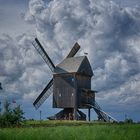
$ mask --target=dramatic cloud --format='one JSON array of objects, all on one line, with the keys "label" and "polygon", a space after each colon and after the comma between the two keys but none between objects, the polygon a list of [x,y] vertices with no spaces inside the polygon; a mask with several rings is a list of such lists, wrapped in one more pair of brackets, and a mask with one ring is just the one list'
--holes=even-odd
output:
[{"label": "dramatic cloud", "polygon": [[[28,35],[26,34],[19,36],[18,37],[14,39],[8,35],[3,34],[0,40],[0,82],[2,82],[2,84],[3,90],[0,90],[0,100],[2,103],[6,100],[7,100],[12,103],[14,101],[18,102],[16,103],[22,105],[22,107],[26,113],[26,117],[29,118],[33,117],[34,118],[38,118],[37,112],[34,109],[32,104],[35,99],[42,90],[46,85],[49,80],[50,80],[51,76],[49,76],[50,72],[46,64],[45,66],[40,56],[37,54],[32,45],[32,41],[34,40],[34,37],[29,34]],[[51,104],[48,105],[51,107]],[[32,114],[31,112],[32,109]]]},{"label": "dramatic cloud", "polygon": [[[92,88],[99,91],[96,96],[97,100],[105,111],[114,114],[117,112],[125,112],[131,115],[135,113],[134,110],[137,110],[137,113],[140,113],[139,104],[140,106],[140,31],[140,7],[133,8],[127,7],[121,7],[113,2],[102,0],[68,0],[70,1],[62,0],[53,0],[46,3],[42,0],[29,0],[29,9],[24,17],[27,22],[35,25],[36,33],[37,36],[47,52],[55,64],[59,63],[67,54],[75,42],[78,42],[81,46],[81,50],[78,55],[84,55],[84,51],[88,53],[88,57],[94,72],[94,76],[92,80]],[[16,93],[20,99],[33,101],[47,83],[51,77],[51,73],[49,69],[43,61],[32,47],[31,43],[34,38],[29,35],[21,35],[14,41],[11,37],[7,36],[0,40],[1,45],[0,50],[1,55],[0,64],[3,68],[1,71],[0,82],[7,83],[8,88],[7,93],[14,95]],[[132,116],[137,120],[140,116],[136,117]]]},{"label": "dramatic cloud", "polygon": [[47,5],[41,0],[31,0],[29,4],[29,10],[26,17],[26,20],[32,22],[37,26],[36,30],[38,38],[45,44],[49,54],[52,58],[55,63],[57,63],[56,58],[61,59],[66,55],[66,53],[75,42],[78,41],[82,48],[80,54],[82,55],[87,52],[95,75],[92,81],[92,87],[99,91],[97,98],[101,103],[110,105],[115,106],[119,108],[125,110],[127,103],[130,110],[133,110],[134,105],[139,104],[140,98],[140,85],[140,77],[140,40],[140,7],[134,8],[127,7],[123,8],[113,2],[96,0],[72,0],[68,1],[62,0],[56,0],[50,1]]},{"label": "dramatic cloud", "polygon": [[[23,99],[32,101],[37,96],[37,92],[36,91],[40,92],[40,88],[44,88],[42,84],[47,82],[47,77],[46,75],[47,71],[39,56],[40,55],[35,54],[34,51],[31,46],[31,42],[33,38],[27,35],[23,35],[18,37],[14,39],[7,35],[3,35],[3,36],[0,40],[0,69],[0,81],[2,82],[3,88],[0,95],[1,99],[14,100],[19,100]],[[39,82],[41,81],[42,83]]]}]

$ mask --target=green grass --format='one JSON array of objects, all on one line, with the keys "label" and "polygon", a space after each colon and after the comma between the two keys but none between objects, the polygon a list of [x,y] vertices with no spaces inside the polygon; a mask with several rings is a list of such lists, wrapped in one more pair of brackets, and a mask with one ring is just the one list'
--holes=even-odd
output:
[{"label": "green grass", "polygon": [[[71,126],[84,125],[88,125],[86,124],[91,125],[93,124],[93,122],[83,121],[72,121],[68,120],[70,121],[64,120],[59,120],[47,121],[49,120],[44,121],[40,121],[34,120],[36,121],[27,121],[23,126],[29,127],[27,126],[31,127],[30,126],[34,127],[45,126]],[[94,123],[95,125],[95,122]]]},{"label": "green grass", "polygon": [[[0,140],[139,140],[140,138],[140,125],[138,124],[102,124],[83,122],[55,121],[47,121],[42,123],[46,125],[47,126],[34,127],[30,126],[29,128],[29,124],[31,124],[34,122],[27,122],[29,123],[25,126],[21,128],[6,128],[0,129]],[[67,127],[68,124],[72,124],[68,126]],[[39,125],[39,122],[35,122],[38,123]]]}]

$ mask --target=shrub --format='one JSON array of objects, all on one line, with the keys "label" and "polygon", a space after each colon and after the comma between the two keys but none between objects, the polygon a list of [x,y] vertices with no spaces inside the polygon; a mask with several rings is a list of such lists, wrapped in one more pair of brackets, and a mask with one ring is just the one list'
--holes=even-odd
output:
[{"label": "shrub", "polygon": [[10,104],[7,100],[4,105],[4,110],[3,114],[0,114],[0,127],[6,127],[10,126],[19,125],[23,122],[25,118],[23,117],[24,113],[20,106],[21,105],[19,105],[13,109],[10,108]]},{"label": "shrub", "polygon": [[133,123],[133,121],[130,117],[130,119],[125,119],[125,123]]}]

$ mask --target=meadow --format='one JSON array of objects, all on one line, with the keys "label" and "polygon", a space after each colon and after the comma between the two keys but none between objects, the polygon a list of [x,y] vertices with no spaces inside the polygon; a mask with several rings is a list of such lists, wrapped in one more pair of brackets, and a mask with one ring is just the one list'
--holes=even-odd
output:
[{"label": "meadow", "polygon": [[28,122],[24,125],[20,127],[8,128],[0,128],[0,140],[139,140],[140,138],[140,124],[110,124],[104,123],[86,122],[66,121],[51,121],[37,122],[32,121]]}]

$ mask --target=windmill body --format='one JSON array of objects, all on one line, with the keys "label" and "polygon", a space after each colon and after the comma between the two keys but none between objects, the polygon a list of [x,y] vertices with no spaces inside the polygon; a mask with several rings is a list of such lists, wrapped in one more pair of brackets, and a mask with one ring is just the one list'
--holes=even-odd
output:
[{"label": "windmill body", "polygon": [[[85,92],[85,90],[91,90],[91,78],[93,74],[91,67],[88,60],[86,56],[80,56],[82,57],[77,57],[67,58],[58,65],[56,67],[54,71],[53,80],[54,78],[53,91],[53,107],[56,108],[76,108],[74,107],[81,108],[89,108],[84,104],[89,103],[88,97]],[[94,93],[92,93],[93,95],[90,101],[93,102],[94,102]]]},{"label": "windmill body", "polygon": [[52,78],[50,81],[41,93],[34,102],[33,104],[37,110],[52,93],[53,95],[53,108],[62,108],[62,110],[53,116],[47,118],[51,120],[57,119],[55,120],[65,120],[63,119],[72,120],[86,120],[86,114],[85,114],[81,111],[78,109],[88,109],[89,113],[88,114],[89,121],[90,119],[90,109],[93,108],[97,114],[99,120],[107,121],[114,120],[112,121],[117,121],[101,109],[95,100],[95,92],[97,91],[91,90],[91,79],[93,75],[93,72],[91,66],[87,57],[86,56],[82,56],[74,57],[74,56],[78,51],[80,48],[79,44],[77,43],[74,45],[70,52],[64,60],[56,66],[55,66],[37,38],[36,38],[34,43],[33,41],[33,45],[38,52],[47,64],[52,72]]}]

